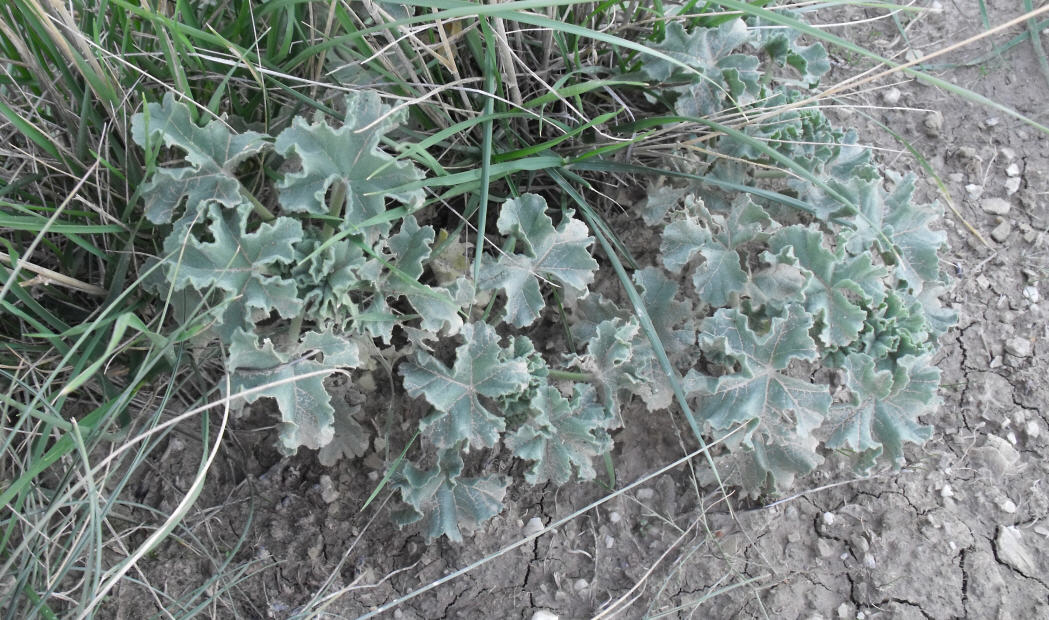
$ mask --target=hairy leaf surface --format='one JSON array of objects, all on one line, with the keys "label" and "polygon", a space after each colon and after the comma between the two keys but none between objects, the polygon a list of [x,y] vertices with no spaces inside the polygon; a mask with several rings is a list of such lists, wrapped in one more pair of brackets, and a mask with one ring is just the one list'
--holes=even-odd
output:
[{"label": "hairy leaf surface", "polygon": [[230,298],[217,331],[228,344],[236,328],[250,328],[253,311],[276,312],[287,319],[293,317],[301,310],[302,304],[295,281],[280,275],[280,266],[291,263],[298,257],[294,246],[302,239],[302,228],[298,221],[284,217],[260,225],[255,232],[247,232],[247,221],[252,209],[246,204],[233,209],[224,209],[212,203],[207,210],[211,241],[202,241],[192,234],[189,227],[177,229],[165,239],[164,249],[168,257],[166,266],[168,277],[176,290],[191,286],[204,294],[213,287],[228,293]]},{"label": "hairy leaf surface", "polygon": [[[341,184],[345,197],[340,210],[345,228],[356,231],[366,220],[386,213],[385,201],[388,197],[415,209],[421,204],[424,196],[422,190],[393,190],[421,178],[421,173],[409,162],[399,161],[378,149],[379,139],[403,120],[404,112],[385,116],[390,110],[374,91],[361,91],[346,96],[346,115],[344,125],[336,129],[322,120],[310,123],[297,116],[290,127],[281,132],[276,139],[275,150],[286,157],[297,155],[302,170],[287,175],[277,184],[282,205],[286,211],[322,215],[330,213],[325,196],[335,184]],[[377,223],[370,230],[383,233],[389,230],[389,223]]]},{"label": "hairy leaf surface", "polygon": [[255,336],[240,329],[234,335],[230,345],[228,366],[231,384],[231,394],[250,391],[242,397],[250,404],[263,397],[275,398],[281,413],[280,449],[287,454],[293,453],[301,446],[317,450],[333,440],[335,411],[324,385],[324,379],[340,368],[354,368],[361,365],[357,345],[330,332],[308,332],[291,350],[279,351],[271,340],[265,340],[260,347]]},{"label": "hairy leaf surface", "polygon": [[580,292],[585,290],[598,266],[588,249],[593,242],[584,223],[567,215],[556,229],[546,211],[546,200],[536,194],[524,194],[519,198],[509,200],[502,205],[497,224],[500,232],[505,236],[513,235],[523,252],[501,255],[497,261],[489,262],[483,267],[478,284],[479,290],[502,289],[506,294],[505,319],[515,327],[526,327],[536,320],[545,304],[540,288],[540,279],[552,280]]},{"label": "hairy leaf surface", "polygon": [[441,451],[437,467],[429,470],[424,470],[408,462],[395,486],[401,491],[402,500],[408,505],[408,509],[394,514],[394,521],[401,527],[425,518],[424,532],[429,542],[443,535],[453,542],[463,542],[463,532],[470,533],[482,523],[502,511],[503,507],[502,501],[509,481],[503,476],[498,475],[470,478],[461,477],[464,464],[457,448]]},{"label": "hairy leaf surface", "polygon": [[205,202],[214,201],[231,208],[244,202],[241,183],[235,175],[236,167],[247,159],[260,153],[271,145],[266,136],[252,131],[233,133],[225,122],[214,119],[202,128],[194,122],[186,105],[175,101],[174,93],[168,92],[160,104],[147,103],[147,113],[137,113],[132,118],[132,137],[137,144],[145,148],[150,141],[159,136],[166,147],[176,147],[184,151],[185,166],[159,168],[140,190],[145,199],[145,215],[154,224],[170,223],[177,208],[184,198],[187,207],[181,220],[192,220],[199,214]]},{"label": "hairy leaf surface", "polygon": [[588,384],[576,384],[572,400],[565,399],[557,388],[547,385],[537,391],[530,403],[534,416],[506,440],[508,445],[519,457],[536,462],[525,476],[530,484],[540,484],[550,481],[560,485],[569,482],[573,475],[573,465],[581,480],[592,480],[596,474],[592,464],[593,457],[608,452],[613,444],[605,429],[612,425],[614,419],[598,401],[595,390]]},{"label": "hairy leaf surface", "polygon": [[427,352],[417,351],[414,360],[403,364],[400,368],[406,390],[412,398],[422,396],[438,411],[422,421],[421,428],[439,448],[449,448],[464,440],[476,447],[494,446],[505,426],[504,420],[490,411],[481,401],[481,397],[496,398],[525,389],[529,382],[527,362],[522,358],[503,359],[503,350],[499,345],[499,338],[494,329],[484,322],[464,325],[461,332],[465,343],[456,349],[456,361],[451,369]]},{"label": "hairy leaf surface", "polygon": [[897,469],[903,461],[903,443],[908,442],[921,444],[931,436],[931,428],[918,423],[918,417],[933,410],[938,402],[937,393],[941,371],[930,364],[930,356],[905,356],[881,368],[876,365],[876,361],[868,355],[856,353],[846,359],[847,385],[853,394],[852,403],[834,407],[827,424],[832,434],[826,445],[831,448],[849,448],[859,453],[858,468],[867,472],[883,454]]},{"label": "hairy leaf surface", "polygon": [[784,317],[773,318],[768,333],[759,336],[749,325],[747,317],[735,309],[722,309],[704,322],[700,346],[713,358],[738,365],[738,370],[716,377],[690,370],[684,381],[686,391],[697,399],[697,410],[716,431],[728,431],[740,423],[747,427],[738,440],[746,448],[753,451],[757,463],[772,477],[773,483],[779,487],[789,486],[795,475],[808,472],[821,461],[813,432],[821,423],[831,403],[828,387],[794,377],[784,372],[793,360],[816,360],[816,346],[809,334],[813,319],[800,305],[790,305]]}]

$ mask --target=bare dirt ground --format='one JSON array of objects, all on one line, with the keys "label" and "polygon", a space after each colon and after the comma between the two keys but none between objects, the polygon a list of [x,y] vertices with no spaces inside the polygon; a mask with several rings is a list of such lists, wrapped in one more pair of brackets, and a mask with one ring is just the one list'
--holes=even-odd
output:
[{"label": "bare dirt ground", "polygon": [[[1049,343],[1046,339],[1049,309],[1049,139],[1014,118],[911,80],[844,97],[850,108],[834,112],[842,125],[856,126],[887,167],[919,174],[926,199],[944,199],[909,154],[865,113],[891,128],[926,157],[955,201],[942,223],[951,240],[947,258],[957,279],[949,301],[961,319],[942,341],[943,405],[932,420],[937,433],[923,448],[911,450],[908,468],[857,482],[843,459],[796,483],[800,494],[768,506],[737,502],[734,520],[717,494],[696,489],[705,467],[701,459],[669,471],[532,541],[403,604],[383,618],[589,618],[619,598],[618,617],[787,618],[1049,618]],[[224,577],[208,585],[216,601],[199,613],[213,617],[287,618],[316,593],[343,590],[324,610],[330,617],[356,617],[478,560],[608,494],[597,484],[542,488],[512,487],[507,510],[462,546],[440,541],[428,546],[415,528],[392,528],[382,498],[362,513],[361,506],[380,476],[382,446],[363,464],[323,468],[309,452],[283,460],[272,449],[273,431],[250,431],[271,422],[264,412],[240,421],[187,526],[187,534],[155,551],[132,576],[148,581],[160,594],[127,583],[108,601],[107,614],[124,618],[152,617],[162,607],[180,618],[178,598],[202,586],[228,556]],[[933,74],[982,94],[1043,123],[1049,123],[1049,83],[1028,40],[992,56],[986,54],[1027,31],[1021,25],[934,61],[977,64],[936,69]],[[834,29],[835,33],[887,55],[925,54],[985,30],[976,0],[943,1],[942,11],[901,19],[905,34],[889,19]],[[665,417],[636,418],[618,436],[614,457],[620,482],[633,481],[682,456],[685,442]],[[200,456],[188,443],[172,442],[168,459],[139,484],[140,501],[164,511],[176,503]],[[1018,15],[1022,2],[986,2],[991,25]],[[857,58],[831,51],[840,77],[864,68]],[[852,9],[842,19],[859,20],[878,13]],[[381,383],[371,397],[386,402],[389,388]],[[513,465],[497,458],[492,466],[513,474]]]}]

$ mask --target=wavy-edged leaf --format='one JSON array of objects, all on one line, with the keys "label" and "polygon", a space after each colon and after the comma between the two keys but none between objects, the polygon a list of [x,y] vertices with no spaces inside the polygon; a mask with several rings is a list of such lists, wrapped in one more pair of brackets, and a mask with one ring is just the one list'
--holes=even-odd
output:
[{"label": "wavy-edged leaf", "polygon": [[592,382],[598,387],[601,399],[610,415],[616,415],[620,409],[620,391],[625,390],[633,390],[643,381],[641,371],[646,361],[638,356],[643,350],[638,341],[640,328],[635,318],[627,319],[616,318],[604,321],[597,325],[594,336],[588,341],[586,354],[577,358],[577,365],[592,376]]},{"label": "wavy-edged leaf", "polygon": [[[403,121],[404,111],[386,116],[390,110],[374,91],[360,91],[347,95],[344,125],[336,129],[323,120],[310,123],[297,116],[291,126],[276,136],[275,151],[287,157],[297,155],[302,168],[297,172],[287,174],[277,185],[282,206],[286,211],[322,215],[330,213],[325,197],[334,184],[341,183],[345,195],[340,211],[346,229],[355,230],[365,221],[386,212],[386,199],[393,199],[413,209],[422,204],[424,197],[422,189],[391,191],[418,180],[423,176],[409,161],[398,161],[378,148],[380,138]],[[389,223],[380,223],[373,227],[373,231],[384,233],[389,230]]]},{"label": "wavy-edged leaf", "polygon": [[[942,210],[937,204],[919,205],[913,204],[914,176],[910,175],[897,180],[891,192],[884,190],[882,177],[872,167],[862,167],[845,180],[830,179],[827,184],[859,207],[859,214],[853,218],[855,230],[846,240],[845,246],[849,253],[858,255],[877,248],[890,264],[894,264],[896,277],[906,283],[915,295],[920,294],[926,282],[938,281],[940,274],[938,252],[946,244],[946,235],[941,231],[933,231],[928,225],[942,215]],[[821,191],[813,188],[808,198],[810,203],[817,204],[828,200]]]},{"label": "wavy-edged leaf", "polygon": [[137,144],[144,147],[159,135],[166,147],[176,147],[184,151],[185,166],[159,168],[140,189],[145,201],[145,215],[154,224],[170,223],[177,208],[184,198],[187,210],[180,220],[191,220],[195,218],[206,201],[214,201],[233,208],[243,202],[242,185],[235,175],[236,167],[245,160],[260,153],[271,146],[266,135],[251,131],[235,133],[222,120],[212,120],[202,128],[194,122],[186,105],[175,100],[174,94],[169,92],[160,104],[147,103],[148,114],[138,113],[132,117],[132,137]]},{"label": "wavy-edged leaf", "polygon": [[557,388],[547,385],[537,391],[530,403],[535,416],[507,439],[507,444],[517,456],[536,462],[524,476],[530,484],[541,484],[548,481],[561,485],[571,481],[574,467],[580,480],[592,480],[596,474],[592,464],[593,457],[606,453],[612,448],[612,441],[606,431],[614,419],[598,401],[596,391],[589,384],[575,384],[571,401],[562,396]]},{"label": "wavy-edged leaf", "polygon": [[683,381],[686,391],[697,400],[697,410],[714,430],[724,432],[742,423],[747,428],[732,441],[752,452],[756,462],[771,478],[777,488],[789,487],[795,475],[808,472],[821,462],[813,432],[823,421],[831,401],[829,389],[783,373],[793,360],[815,360],[818,356],[815,343],[809,335],[813,319],[799,304],[788,306],[784,316],[773,318],[768,332],[760,336],[749,326],[747,317],[735,309],[722,309],[704,322],[700,342],[703,350],[714,358],[732,362],[739,367],[734,372],[714,377],[691,370]]},{"label": "wavy-edged leaf", "polygon": [[356,393],[357,398],[353,402],[349,402],[337,393],[331,392],[331,404],[334,410],[333,431],[333,439],[318,450],[318,462],[327,467],[333,466],[342,458],[353,458],[363,456],[367,451],[370,445],[371,433],[358,421],[357,417],[362,411],[361,404],[364,400],[363,394]]},{"label": "wavy-edged leaf", "polygon": [[298,256],[295,246],[302,238],[302,228],[298,221],[283,217],[261,225],[253,232],[247,232],[247,222],[252,207],[243,204],[233,209],[224,209],[213,203],[208,206],[210,241],[202,241],[192,234],[189,227],[178,228],[165,239],[164,250],[169,257],[166,262],[167,275],[176,290],[191,286],[204,294],[213,287],[227,292],[228,303],[217,331],[228,344],[236,328],[250,328],[253,311],[266,312],[275,311],[284,318],[293,318],[303,308],[296,282],[280,275],[280,266],[294,262]]},{"label": "wavy-edged leaf", "polygon": [[540,288],[540,278],[552,280],[580,292],[585,291],[599,265],[591,255],[589,249],[594,240],[588,234],[587,225],[568,214],[556,229],[550,217],[546,215],[547,202],[540,195],[524,194],[519,198],[509,200],[502,205],[497,224],[502,235],[514,235],[523,253],[503,254],[495,261],[490,261],[482,267],[478,284],[478,290],[502,289],[506,293],[505,320],[517,327],[526,327],[537,319],[545,304]]},{"label": "wavy-edged leaf", "polygon": [[422,396],[438,411],[421,421],[421,428],[439,448],[449,448],[466,439],[472,447],[493,446],[506,426],[504,420],[491,412],[481,401],[481,397],[496,398],[523,390],[529,383],[527,360],[519,358],[505,359],[495,329],[484,323],[465,324],[461,331],[465,343],[456,349],[456,360],[452,368],[424,351],[417,351],[414,360],[402,364],[400,368],[405,389],[412,398]]},{"label": "wavy-edged leaf", "polygon": [[309,332],[291,350],[281,351],[267,338],[260,347],[255,336],[243,330],[237,330],[230,343],[228,364],[232,395],[247,390],[254,390],[242,397],[250,404],[265,396],[275,399],[281,413],[280,448],[286,454],[292,454],[301,446],[317,450],[333,440],[335,412],[323,380],[340,368],[354,368],[360,365],[358,345],[331,332]]},{"label": "wavy-edged leaf", "polygon": [[387,275],[389,291],[382,292],[403,295],[421,316],[421,328],[433,332],[446,328],[446,335],[455,335],[464,324],[458,310],[472,299],[472,286],[462,278],[448,287],[432,287],[418,282],[423,273],[423,264],[430,256],[435,234],[431,226],[420,227],[413,215],[402,218],[399,232],[389,238],[388,244],[393,256],[391,262],[398,272]]},{"label": "wavy-edged leaf", "polygon": [[831,434],[825,445],[831,448],[848,448],[858,453],[858,469],[868,471],[882,455],[898,469],[903,461],[903,443],[923,444],[931,435],[931,427],[918,424],[918,417],[932,411],[938,404],[937,392],[940,378],[940,370],[931,365],[931,355],[904,356],[893,362],[883,362],[880,367],[871,356],[856,352],[845,360],[846,384],[853,395],[851,402],[833,408],[827,422],[827,427]]},{"label": "wavy-edged leaf", "polygon": [[771,224],[771,220],[765,211],[748,197],[744,196],[734,202],[727,216],[712,214],[701,208],[699,216],[688,216],[665,227],[661,248],[664,265],[673,272],[677,272],[697,254],[701,254],[705,260],[693,271],[693,283],[701,300],[717,307],[726,305],[735,293],[743,292],[750,278],[742,268],[738,248],[749,242],[766,238],[765,228]]},{"label": "wavy-edged leaf", "polygon": [[679,288],[677,283],[666,277],[661,269],[654,267],[648,267],[634,273],[633,278],[639,290],[643,302],[664,347],[669,355],[682,352],[695,344],[696,336],[692,305],[687,299],[683,301],[677,298]]},{"label": "wavy-edged leaf", "polygon": [[422,470],[411,463],[407,463],[395,484],[401,492],[402,499],[409,507],[405,510],[394,513],[393,519],[401,527],[425,519],[424,533],[429,543],[443,535],[455,542],[463,542],[463,532],[470,533],[481,524],[499,513],[503,508],[502,502],[509,481],[506,477],[498,475],[472,478],[461,477],[464,464],[457,448],[441,451],[436,469]]},{"label": "wavy-edged leaf", "polygon": [[872,265],[867,255],[846,258],[842,250],[836,255],[824,247],[822,233],[818,230],[801,226],[790,226],[776,232],[769,241],[770,252],[778,254],[789,248],[797,262],[809,275],[803,291],[806,310],[821,318],[820,339],[827,346],[845,346],[857,339],[868,313],[849,297],[864,301],[867,308],[876,305],[885,295],[882,279],[887,273],[883,269]]}]

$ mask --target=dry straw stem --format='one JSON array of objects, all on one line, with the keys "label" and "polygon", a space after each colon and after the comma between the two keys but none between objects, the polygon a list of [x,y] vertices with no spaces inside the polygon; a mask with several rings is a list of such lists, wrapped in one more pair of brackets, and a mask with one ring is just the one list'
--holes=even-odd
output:
[{"label": "dry straw stem", "polygon": [[[100,160],[96,160],[81,177],[68,195],[56,209],[29,246],[13,267],[0,291],[0,300],[4,299],[9,291],[11,286],[16,282],[18,273],[23,269],[39,272],[28,267],[30,257],[50,227],[58,218],[73,199],[90,176],[97,170]],[[92,293],[104,295],[108,292],[104,290],[100,293]]]},{"label": "dry straw stem", "polygon": [[934,58],[941,56],[1008,29],[1049,11],[1049,5],[1040,8],[1020,16],[966,39],[926,55],[858,80],[852,79],[845,80],[827,90],[753,118],[751,122],[760,122],[788,110],[809,105],[828,97],[900,72],[906,72],[921,80],[932,78],[920,72],[910,71],[912,67],[923,64]]},{"label": "dry straw stem", "polygon": [[[91,295],[104,296],[109,292],[105,289],[82,281],[34,264],[21,259],[18,263],[18,268],[38,274],[39,279],[33,279],[39,284],[54,284],[77,290]],[[8,254],[0,251],[0,262],[10,265],[14,262]],[[27,285],[28,281],[21,284]]]}]

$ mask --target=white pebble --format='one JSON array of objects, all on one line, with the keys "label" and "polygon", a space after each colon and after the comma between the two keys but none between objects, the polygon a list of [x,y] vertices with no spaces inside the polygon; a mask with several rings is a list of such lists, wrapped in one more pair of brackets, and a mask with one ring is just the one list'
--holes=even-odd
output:
[{"label": "white pebble", "polygon": [[379,475],[377,471],[372,471],[370,472],[369,472],[367,478],[368,476],[369,481],[374,482],[378,480],[379,479]]},{"label": "white pebble", "polygon": [[830,512],[824,512],[822,516],[822,521],[825,525],[830,526],[834,525],[835,519],[835,515]]},{"label": "white pebble", "polygon": [[1007,179],[1004,185],[1007,195],[1013,195],[1019,191],[1022,180],[1020,177],[1012,177]]},{"label": "white pebble", "polygon": [[1006,174],[1010,177],[1017,177],[1020,173],[1020,169],[1017,163],[1015,162],[1008,165],[1006,169]]},{"label": "white pebble", "polygon": [[1000,119],[997,117],[990,117],[983,122],[984,126],[989,128],[997,125],[1000,123]]},{"label": "white pebble", "polygon": [[982,200],[981,205],[982,210],[989,214],[1005,216],[1011,211],[1011,205],[1008,201],[1000,198],[993,197]]},{"label": "white pebble", "polygon": [[581,578],[573,581],[573,589],[578,593],[585,591],[589,586],[589,582],[585,579]]},{"label": "white pebble", "polygon": [[604,540],[606,548],[609,549],[613,548],[615,544],[615,538],[610,535],[606,535],[605,540]]},{"label": "white pebble", "polygon": [[559,616],[547,610],[538,610],[531,615],[531,620],[559,620]]},{"label": "white pebble", "polygon": [[1006,439],[1015,446],[1017,443],[1017,438],[1014,432],[1011,431],[1006,434]]},{"label": "white pebble", "polygon": [[609,520],[614,524],[618,523],[622,520],[622,516],[618,512],[614,511],[609,514]]},{"label": "white pebble", "polygon": [[539,517],[532,517],[527,523],[522,530],[522,533],[526,538],[536,534],[544,529],[544,525],[542,521]]},{"label": "white pebble", "polygon": [[1027,286],[1022,289],[1022,295],[1032,303],[1038,303],[1040,300],[1040,294],[1038,288],[1033,286]]},{"label": "white pebble", "polygon": [[1013,514],[1017,511],[1017,507],[1015,503],[1010,499],[1006,499],[999,503],[999,508],[1004,512],[1009,514]]},{"label": "white pebble", "polygon": [[1027,436],[1033,439],[1039,437],[1040,433],[1040,426],[1035,420],[1031,420],[1026,423],[1025,430]]},{"label": "white pebble", "polygon": [[957,550],[957,544],[953,541],[949,541],[948,545],[952,552]]},{"label": "white pebble", "polygon": [[976,184],[968,184],[964,187],[968,195],[972,200],[976,200],[980,198],[983,192],[983,186]]},{"label": "white pebble", "polygon": [[893,106],[897,104],[900,100],[902,93],[898,88],[893,87],[886,90],[882,93],[882,97],[886,104]]},{"label": "white pebble", "polygon": [[637,491],[637,498],[642,501],[646,501],[651,500],[654,496],[654,491],[649,488],[643,488]]},{"label": "white pebble", "polygon": [[954,493],[952,488],[950,484],[945,484],[940,492],[941,497],[946,498],[953,497]]},{"label": "white pebble", "polygon": [[1001,155],[1008,161],[1015,159],[1016,155],[1015,150],[1009,147],[1002,147],[1000,150]]}]

